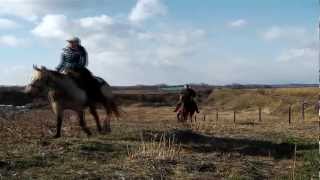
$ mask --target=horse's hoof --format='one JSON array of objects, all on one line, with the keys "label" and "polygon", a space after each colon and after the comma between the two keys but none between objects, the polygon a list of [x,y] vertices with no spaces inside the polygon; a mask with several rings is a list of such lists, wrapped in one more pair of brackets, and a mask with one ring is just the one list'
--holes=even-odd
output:
[{"label": "horse's hoof", "polygon": [[110,134],[111,132],[111,128],[106,128],[104,131],[105,134]]},{"label": "horse's hoof", "polygon": [[89,131],[84,132],[86,133],[88,137],[92,136],[92,133]]},{"label": "horse's hoof", "polygon": [[57,139],[61,137],[61,135],[56,135],[52,137],[55,139]]},{"label": "horse's hoof", "polygon": [[106,135],[111,133],[111,131],[105,131],[101,132],[101,135]]}]

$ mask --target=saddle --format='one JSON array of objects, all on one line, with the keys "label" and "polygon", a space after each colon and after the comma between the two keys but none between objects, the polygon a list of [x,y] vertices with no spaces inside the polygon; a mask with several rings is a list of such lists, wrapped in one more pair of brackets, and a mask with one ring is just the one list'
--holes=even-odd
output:
[{"label": "saddle", "polygon": [[188,100],[183,101],[183,104],[184,108],[189,109],[194,109],[192,108],[196,107],[196,102],[192,99]]},{"label": "saddle", "polygon": [[96,101],[102,98],[103,96],[100,90],[101,86],[106,82],[101,78],[93,76],[91,72],[86,68],[78,68],[76,69],[71,69],[65,70],[65,74],[66,74],[72,78],[76,83],[79,87],[85,91],[89,99],[89,100]]}]

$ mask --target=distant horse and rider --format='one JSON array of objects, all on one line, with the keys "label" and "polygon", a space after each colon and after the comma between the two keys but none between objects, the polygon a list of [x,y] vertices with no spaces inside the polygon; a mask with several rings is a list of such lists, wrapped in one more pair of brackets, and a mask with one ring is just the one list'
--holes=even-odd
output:
[{"label": "distant horse and rider", "polygon": [[[57,138],[61,136],[61,129],[63,118],[63,114],[64,110],[72,110],[77,113],[80,125],[88,137],[91,133],[85,122],[85,117],[84,113],[86,108],[89,108],[90,112],[93,116],[96,122],[96,125],[99,132],[111,132],[110,123],[110,117],[114,116],[118,118],[120,115],[119,109],[115,102],[115,100],[110,87],[103,79],[93,76],[89,70],[86,67],[88,63],[87,54],[86,50],[81,46],[80,39],[75,37],[68,40],[68,46],[64,48],[61,57],[61,62],[56,69],[56,71],[50,70],[44,67],[38,67],[34,66],[34,70],[31,83],[25,88],[25,92],[35,95],[39,94],[42,91],[46,91],[50,103],[53,111],[56,116],[57,124],[57,129],[55,137]],[[106,113],[106,118],[104,124],[104,128],[101,127],[99,116],[96,109],[99,105],[103,106]]]},{"label": "distant horse and rider", "polygon": [[174,111],[175,112],[177,112],[177,118],[178,122],[187,122],[188,120],[188,119],[192,122],[193,117],[195,113],[195,112],[199,113],[199,110],[197,104],[195,100],[196,94],[195,90],[190,87],[190,85],[185,85],[183,90],[180,93],[179,97],[179,101]]}]

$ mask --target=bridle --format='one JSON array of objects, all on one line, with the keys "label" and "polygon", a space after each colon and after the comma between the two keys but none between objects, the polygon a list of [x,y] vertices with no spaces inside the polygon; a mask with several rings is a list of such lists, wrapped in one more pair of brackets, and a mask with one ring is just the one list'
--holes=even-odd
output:
[{"label": "bridle", "polygon": [[45,79],[41,80],[43,82],[39,83],[37,83],[35,82],[40,80],[37,80],[34,82],[28,85],[31,87],[31,88],[36,90],[41,91],[43,85],[48,86],[49,84],[49,79],[46,75]]}]

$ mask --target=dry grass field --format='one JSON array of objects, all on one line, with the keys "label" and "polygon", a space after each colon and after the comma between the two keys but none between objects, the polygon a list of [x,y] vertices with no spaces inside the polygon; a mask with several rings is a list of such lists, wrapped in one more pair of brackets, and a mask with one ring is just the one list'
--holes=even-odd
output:
[{"label": "dry grass field", "polygon": [[[201,106],[201,113],[197,115],[197,120],[191,123],[181,124],[176,121],[172,106],[151,106],[143,104],[134,104],[122,106],[124,113],[121,119],[112,121],[112,133],[102,135],[97,133],[92,117],[88,113],[87,121],[94,135],[88,138],[81,130],[76,119],[69,111],[63,125],[63,137],[59,139],[52,139],[55,128],[55,121],[50,109],[37,109],[5,119],[0,119],[0,179],[306,179],[317,178],[320,165],[318,150],[319,129],[314,108],[310,104],[306,109],[306,118],[302,121],[298,102],[303,98],[310,101],[316,101],[317,91],[312,89],[242,90],[215,90]],[[289,102],[293,107],[292,123],[288,124],[287,106]],[[258,106],[262,106],[262,121],[258,120]],[[237,110],[236,122],[233,121],[233,110]],[[216,109],[219,109],[219,120],[216,119]]]}]

